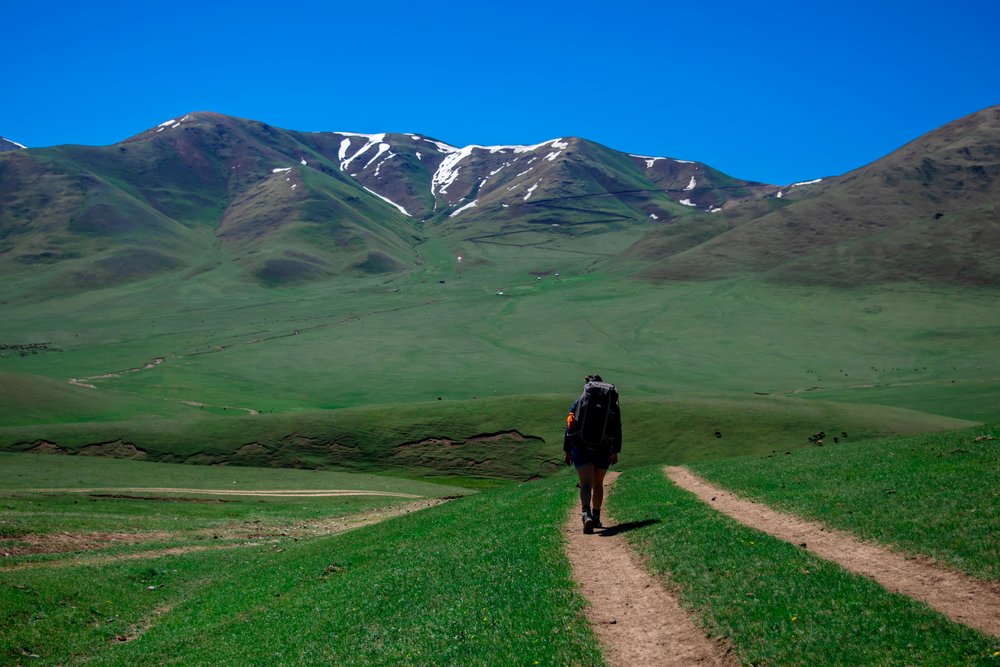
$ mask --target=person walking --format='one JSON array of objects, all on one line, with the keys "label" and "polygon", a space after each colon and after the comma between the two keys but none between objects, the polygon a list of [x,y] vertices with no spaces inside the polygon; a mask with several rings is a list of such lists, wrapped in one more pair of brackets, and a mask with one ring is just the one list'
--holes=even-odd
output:
[{"label": "person walking", "polygon": [[595,528],[602,528],[601,515],[604,497],[603,481],[609,467],[617,462],[622,445],[622,427],[618,393],[614,385],[603,381],[600,375],[595,374],[586,376],[583,392],[573,404],[568,415],[563,446],[566,465],[573,463],[578,474],[582,513],[583,533],[592,534]]}]

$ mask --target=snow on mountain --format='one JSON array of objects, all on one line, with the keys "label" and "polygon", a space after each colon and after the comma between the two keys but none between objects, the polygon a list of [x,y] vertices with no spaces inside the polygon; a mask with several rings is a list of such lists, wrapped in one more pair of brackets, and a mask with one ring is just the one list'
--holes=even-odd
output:
[{"label": "snow on mountain", "polygon": [[7,139],[3,137],[0,137],[0,151],[6,151],[13,150],[26,149],[27,147],[17,142]]}]

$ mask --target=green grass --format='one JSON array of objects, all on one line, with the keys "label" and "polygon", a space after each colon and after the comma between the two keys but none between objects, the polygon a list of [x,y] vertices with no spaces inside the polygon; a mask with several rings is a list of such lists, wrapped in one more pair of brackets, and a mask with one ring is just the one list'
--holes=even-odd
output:
[{"label": "green grass", "polygon": [[[112,554],[169,546],[214,545],[243,538],[251,532],[280,536],[291,527],[406,502],[410,499],[390,496],[290,497],[204,494],[146,490],[159,488],[218,489],[251,493],[255,490],[349,489],[406,494],[428,498],[467,494],[468,489],[399,478],[338,472],[176,465],[99,458],[0,453],[0,551],[25,545],[23,537],[67,533],[158,533],[135,544],[105,543],[99,551]],[[31,554],[5,557],[6,564],[55,560],[75,555],[71,552],[56,554]],[[93,489],[81,493],[72,489]]]},{"label": "green grass", "polygon": [[950,432],[860,443],[832,444],[833,432],[829,433],[824,447],[798,451],[792,455],[770,458],[752,457],[694,464],[691,469],[717,484],[777,507],[910,553],[929,556],[952,567],[984,579],[1000,581],[1000,546],[996,534],[1000,521],[1000,427],[995,425]]},{"label": "green grass", "polygon": [[618,479],[608,507],[618,522],[643,524],[626,534],[652,568],[668,585],[678,587],[684,606],[693,611],[710,635],[726,637],[741,663],[748,665],[938,665],[995,664],[998,641],[957,624],[906,597],[889,593],[869,579],[849,573],[797,547],[736,523],[668,481],[659,466],[630,471]]},{"label": "green grass", "polygon": [[[135,445],[150,460],[259,466],[322,467],[360,472],[391,472],[413,476],[445,476],[521,480],[550,473],[561,467],[564,416],[575,396],[538,395],[437,401],[386,406],[270,413],[253,416],[193,409],[186,415],[118,421],[53,424],[0,428],[0,449],[32,450],[39,439],[54,443],[70,452],[89,452],[96,443],[121,441]],[[892,408],[840,404],[779,397],[718,395],[664,399],[624,398],[625,444],[621,461],[625,467],[661,462],[678,463],[758,453],[795,450],[809,445],[809,436],[820,430],[848,432],[858,439],[962,427],[968,422]],[[499,440],[481,437],[500,433]]]},{"label": "green grass", "polygon": [[[996,339],[995,290],[905,286],[859,290],[777,287],[741,281],[646,286],[616,274],[596,273],[585,255],[479,244],[459,239],[443,244],[465,259],[458,279],[453,254],[434,249],[422,269],[402,275],[329,281],[301,287],[263,290],[246,282],[228,265],[179,281],[174,277],[36,302],[9,298],[0,327],[0,344],[50,342],[63,352],[0,359],[0,373],[46,377],[59,382],[139,367],[157,357],[167,358],[158,368],[97,381],[97,393],[113,401],[118,394],[144,399],[148,408],[131,407],[134,415],[184,407],[181,401],[279,412],[404,403],[546,393],[573,394],[587,371],[598,370],[619,385],[625,398],[734,393],[750,397],[755,393],[811,395],[826,392],[843,401],[859,400],[979,420],[995,415],[1000,367],[993,352]],[[936,404],[932,398],[953,384],[980,386],[978,394]],[[26,415],[0,412],[0,424],[24,423]],[[552,272],[538,281],[531,271]]]},{"label": "green grass", "polygon": [[[597,645],[581,614],[582,602],[574,590],[559,531],[575,495],[569,476],[561,475],[550,480],[479,493],[439,507],[338,536],[289,543],[284,549],[250,548],[89,567],[0,572],[0,655],[13,663],[35,653],[35,664],[387,664],[602,664]],[[148,628],[140,638],[128,643],[115,643],[116,638]],[[491,515],[503,517],[501,522],[483,520]]]}]

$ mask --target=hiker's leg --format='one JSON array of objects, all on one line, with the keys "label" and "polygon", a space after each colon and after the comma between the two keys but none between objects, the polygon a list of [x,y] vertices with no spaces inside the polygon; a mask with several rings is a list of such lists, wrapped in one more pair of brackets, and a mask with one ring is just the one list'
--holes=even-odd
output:
[{"label": "hiker's leg", "polygon": [[576,468],[579,478],[580,495],[582,507],[586,509],[590,509],[594,484],[594,464],[587,464]]},{"label": "hiker's leg", "polygon": [[595,467],[593,473],[592,506],[594,510],[598,510],[602,509],[604,496],[604,491],[603,482],[608,469],[600,469]]}]

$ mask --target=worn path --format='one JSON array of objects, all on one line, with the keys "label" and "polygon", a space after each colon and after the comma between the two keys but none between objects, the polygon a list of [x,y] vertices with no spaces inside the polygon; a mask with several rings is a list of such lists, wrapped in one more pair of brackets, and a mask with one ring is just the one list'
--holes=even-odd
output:
[{"label": "worn path", "polygon": [[[69,539],[76,554],[72,557],[55,560],[22,562],[4,567],[0,560],[0,573],[15,570],[80,566],[99,566],[124,560],[151,559],[214,550],[259,546],[267,544],[276,545],[286,541],[309,537],[328,536],[375,524],[399,516],[445,503],[448,499],[423,499],[336,517],[310,521],[287,526],[258,526],[243,524],[203,531],[227,542],[220,544],[187,544],[115,554],[85,553],[117,543],[126,544],[155,539],[160,540],[174,538],[179,541],[190,541],[192,533],[170,533],[164,532],[137,534],[135,540],[123,539],[129,534],[117,534],[115,539],[108,539],[107,534],[60,534],[53,536],[26,536],[28,548],[37,547],[23,553],[58,553],[64,551],[62,547]],[[6,555],[23,555],[12,548]]]},{"label": "worn path", "polygon": [[822,524],[779,512],[710,484],[685,468],[668,466],[665,473],[677,485],[693,493],[717,510],[747,525],[778,538],[805,548],[822,558],[834,562],[848,570],[870,577],[891,592],[900,593],[921,601],[954,620],[995,636],[1000,636],[1000,584],[974,579],[957,571],[946,569],[923,560],[907,558],[882,546],[860,541],[850,534],[826,528]]},{"label": "worn path", "polygon": [[[575,505],[565,526],[566,546],[574,577],[588,603],[586,613],[592,628],[603,646],[606,660],[612,667],[648,665],[667,666],[714,665],[737,665],[724,644],[710,639],[699,629],[674,596],[652,577],[628,548],[623,533],[627,526],[615,526],[611,519],[605,518],[607,528],[592,535],[583,535],[579,507]],[[617,473],[609,473],[604,486],[609,487],[617,477]]]}]

